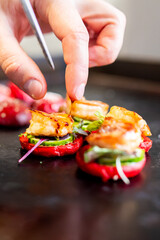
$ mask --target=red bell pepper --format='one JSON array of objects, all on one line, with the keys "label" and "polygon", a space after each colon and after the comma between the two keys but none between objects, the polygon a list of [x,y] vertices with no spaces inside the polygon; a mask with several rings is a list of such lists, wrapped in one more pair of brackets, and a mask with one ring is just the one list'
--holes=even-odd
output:
[{"label": "red bell pepper", "polygon": [[[36,148],[33,152],[33,154],[41,156],[50,157],[58,156],[71,155],[75,153],[76,153],[83,143],[83,138],[82,136],[78,136],[72,143],[69,143],[65,145],[57,146],[40,146]],[[33,148],[34,144],[29,143],[29,139],[24,135],[23,135],[19,137],[20,142],[22,147],[22,149],[31,150],[29,149]]]},{"label": "red bell pepper", "polygon": [[[84,160],[84,152],[90,148],[90,146],[88,145],[86,145],[79,150],[76,155],[76,160],[79,167],[81,169],[85,172],[92,175],[99,177],[101,177],[104,182],[108,181],[109,179],[113,179],[116,177],[117,179],[121,179],[118,173],[116,166],[111,166],[101,165],[95,162],[85,163]],[[125,175],[129,178],[133,177],[139,174],[145,165],[146,159],[145,157],[142,161],[133,163],[132,164],[122,165],[122,168]]]}]

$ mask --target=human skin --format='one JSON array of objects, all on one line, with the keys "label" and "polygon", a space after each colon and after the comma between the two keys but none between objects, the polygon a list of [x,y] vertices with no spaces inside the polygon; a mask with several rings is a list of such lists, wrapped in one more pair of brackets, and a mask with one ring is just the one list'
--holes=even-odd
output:
[{"label": "human skin", "polygon": [[[108,3],[102,0],[30,0],[35,12],[43,32],[53,32],[62,43],[64,59],[66,63],[65,79],[67,92],[72,100],[81,99],[84,93],[85,86],[88,78],[88,68],[90,67],[106,65],[114,62],[118,55],[122,45],[126,20],[123,13]],[[0,0],[0,66],[9,79],[15,83],[18,87],[35,99],[40,99],[45,95],[47,88],[45,78],[36,64],[24,51],[20,45],[21,40],[26,36],[32,34],[32,30],[21,6],[20,0]]]}]

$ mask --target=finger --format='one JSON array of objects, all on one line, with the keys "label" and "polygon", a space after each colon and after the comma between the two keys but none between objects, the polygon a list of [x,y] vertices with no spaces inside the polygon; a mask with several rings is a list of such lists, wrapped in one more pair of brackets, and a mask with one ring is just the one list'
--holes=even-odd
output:
[{"label": "finger", "polygon": [[9,24],[5,23],[2,22],[0,26],[0,47],[1,45],[0,52],[0,65],[5,74],[7,75],[9,79],[15,83],[18,87],[24,91],[33,98],[35,99],[39,99],[43,97],[45,95],[46,91],[46,83],[44,78],[40,70],[33,60],[30,59],[23,50],[14,36],[11,29],[10,28]]},{"label": "finger", "polygon": [[62,41],[64,54],[64,59],[66,63],[67,64],[65,77],[66,81],[66,87],[68,95],[70,96],[72,100],[79,100],[83,97],[85,86],[87,82],[88,76],[88,43],[87,45],[88,40],[84,33],[73,32],[75,33],[68,34]]},{"label": "finger", "polygon": [[[44,34],[52,32],[52,30],[48,23],[47,23],[40,19],[38,19],[38,22],[43,33]],[[33,30],[31,29],[29,29],[29,30],[26,35],[26,36],[30,36],[34,34]]]},{"label": "finger", "polygon": [[[64,59],[67,65],[66,70],[66,76],[65,74],[67,92],[71,99],[73,100],[77,99],[81,99],[83,95],[88,76],[88,44],[89,38],[88,33],[72,1],[48,1],[48,8],[47,6],[48,12],[47,11],[46,16],[51,26],[53,31],[56,35],[62,42],[64,57]],[[42,5],[41,8],[42,10]]]},{"label": "finger", "polygon": [[125,17],[122,13],[118,12],[118,14],[112,19],[106,19],[105,25],[102,29],[97,38],[94,44],[92,44],[89,48],[89,65],[90,67],[95,66],[100,66],[109,64],[113,63],[116,59],[122,46],[124,34],[125,26]]}]

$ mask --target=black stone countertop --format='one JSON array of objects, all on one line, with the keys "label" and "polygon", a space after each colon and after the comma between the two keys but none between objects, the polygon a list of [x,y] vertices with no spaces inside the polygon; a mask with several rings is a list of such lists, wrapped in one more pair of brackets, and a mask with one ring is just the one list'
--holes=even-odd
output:
[{"label": "black stone countertop", "polygon": [[[30,156],[19,166],[17,162],[21,155],[20,146],[18,139],[18,134],[24,131],[24,129],[10,129],[0,128],[0,239],[3,240],[33,240],[49,239],[62,240],[119,240],[160,239],[160,111],[159,107],[160,103],[160,95],[138,91],[138,85],[136,91],[111,87],[99,81],[100,79],[109,77],[93,72],[86,90],[86,97],[89,99],[95,99],[105,101],[111,105],[119,105],[135,111],[142,115],[151,127],[153,144],[153,147],[147,156],[147,162],[145,167],[140,175],[132,179],[130,186],[126,185],[121,181],[116,182],[110,181],[106,183],[101,182],[98,178],[89,176],[77,168],[74,156],[61,158],[51,159]],[[54,86],[51,80],[52,76],[50,74],[46,75],[48,80],[49,90],[51,90],[65,94],[64,82],[57,80]],[[61,73],[53,76],[53,78],[62,79]],[[92,78],[98,80],[92,82]]]}]

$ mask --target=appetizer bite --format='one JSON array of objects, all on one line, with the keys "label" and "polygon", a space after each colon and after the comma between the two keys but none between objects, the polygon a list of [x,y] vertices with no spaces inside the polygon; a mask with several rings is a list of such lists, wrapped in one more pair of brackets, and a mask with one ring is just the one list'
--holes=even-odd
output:
[{"label": "appetizer bite", "polygon": [[64,106],[65,106],[66,103],[64,98],[59,94],[51,92],[47,92],[44,98],[40,100],[35,100],[33,99],[11,82],[10,82],[6,85],[0,84],[0,125],[10,127],[21,127],[29,124],[30,118],[31,120],[31,115],[29,111],[29,109],[44,111],[44,112],[49,113],[59,112],[60,108]]},{"label": "appetizer bite", "polygon": [[39,100],[34,101],[32,105],[32,109],[42,111],[48,113],[50,113],[59,112],[60,108],[64,106],[65,104],[65,99],[59,94],[52,92],[47,92],[44,98]]},{"label": "appetizer bite", "polygon": [[74,127],[78,129],[82,132],[83,131],[91,132],[96,130],[101,126],[108,111],[109,105],[100,101],[91,101],[87,100],[84,98],[81,100],[77,100],[73,102],[71,100],[67,95],[67,101],[66,99],[67,105],[66,112],[72,116],[74,120]]},{"label": "appetizer bite", "polygon": [[37,155],[48,157],[61,156],[73,154],[79,149],[83,142],[83,138],[81,135],[73,133],[73,120],[71,116],[67,114],[63,113],[56,113],[48,114],[44,112],[34,110],[30,112],[32,113],[32,118],[30,122],[30,126],[27,128],[25,133],[21,134],[19,138],[22,148],[29,151],[26,156],[19,160],[19,163],[32,152]]},{"label": "appetizer bite", "polygon": [[31,116],[30,115],[29,109],[27,108],[26,104],[25,104],[21,101],[20,100],[8,97],[1,101],[0,102],[0,125],[10,127],[21,127],[27,125],[29,121]]},{"label": "appetizer bite", "polygon": [[151,140],[149,139],[150,146],[143,144],[146,140],[146,136],[150,136],[151,134],[150,130],[146,122],[137,113],[133,112],[121,107],[113,106],[110,111],[107,115],[101,127],[97,131],[92,133],[86,137],[86,139],[89,145],[84,146],[77,154],[76,157],[78,165],[82,170],[92,175],[96,176],[101,177],[104,182],[110,179],[116,180],[121,179],[127,184],[129,183],[129,178],[133,177],[140,173],[144,166],[146,161],[145,156],[145,150],[148,151],[152,144]]},{"label": "appetizer bite", "polygon": [[113,119],[118,119],[124,121],[122,122],[126,122],[131,123],[139,128],[141,132],[141,139],[140,146],[138,146],[146,151],[144,152],[148,152],[152,146],[152,140],[147,137],[152,135],[149,127],[144,119],[138,114],[136,112],[130,111],[122,107],[114,106],[112,107],[111,107],[110,111],[107,115],[109,118],[109,116],[115,118]]},{"label": "appetizer bite", "polygon": [[19,127],[27,125],[29,121],[30,117],[30,113],[27,105],[18,99],[13,98],[9,87],[2,84],[0,84],[0,124],[1,126],[14,127]]},{"label": "appetizer bite", "polygon": [[11,96],[14,98],[20,99],[20,100],[25,102],[25,104],[27,104],[29,108],[36,110],[42,111],[48,113],[59,112],[60,107],[64,105],[65,103],[65,99],[59,94],[52,92],[47,92],[43,99],[37,100],[32,99],[32,98],[16,86],[14,83],[10,82],[9,83],[8,85],[11,92]]}]

